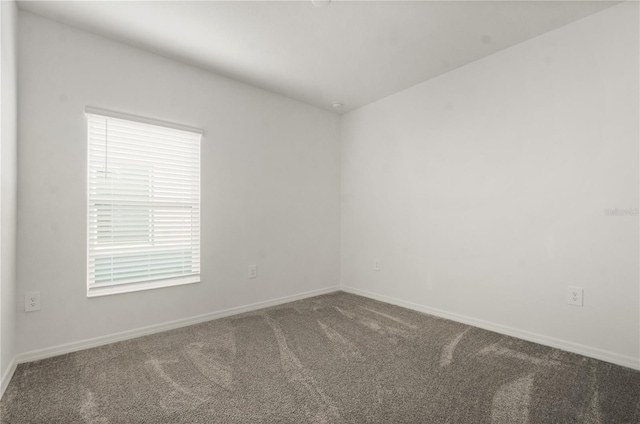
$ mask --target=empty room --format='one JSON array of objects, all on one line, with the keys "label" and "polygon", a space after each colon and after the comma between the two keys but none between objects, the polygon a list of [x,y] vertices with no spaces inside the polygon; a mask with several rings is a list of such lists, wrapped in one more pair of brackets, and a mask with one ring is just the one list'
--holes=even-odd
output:
[{"label": "empty room", "polygon": [[0,1],[0,420],[2,424],[406,423],[411,424],[640,424],[640,3],[636,1],[377,1],[316,0],[270,1],[4,1]]}]

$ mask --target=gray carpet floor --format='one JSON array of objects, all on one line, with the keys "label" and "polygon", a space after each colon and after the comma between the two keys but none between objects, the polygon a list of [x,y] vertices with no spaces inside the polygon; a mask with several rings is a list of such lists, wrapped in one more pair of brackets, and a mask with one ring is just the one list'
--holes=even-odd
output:
[{"label": "gray carpet floor", "polygon": [[593,424],[640,423],[640,372],[349,294],[339,292],[27,364],[19,366],[0,404],[2,423],[112,423],[305,423],[548,424],[588,423]]}]

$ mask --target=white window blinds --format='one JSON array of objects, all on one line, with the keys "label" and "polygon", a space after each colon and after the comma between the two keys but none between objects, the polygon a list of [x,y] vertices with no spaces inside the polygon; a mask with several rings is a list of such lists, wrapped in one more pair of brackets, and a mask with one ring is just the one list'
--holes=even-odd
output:
[{"label": "white window blinds", "polygon": [[200,270],[200,146],[201,134],[188,131],[92,113],[88,113],[88,295],[109,294],[179,284],[198,282]]}]

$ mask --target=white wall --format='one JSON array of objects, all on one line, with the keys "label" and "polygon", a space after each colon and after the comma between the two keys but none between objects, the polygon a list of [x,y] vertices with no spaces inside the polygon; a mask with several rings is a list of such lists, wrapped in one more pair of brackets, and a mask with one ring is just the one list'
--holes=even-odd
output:
[{"label": "white wall", "polygon": [[17,77],[16,73],[17,59],[17,26],[18,18],[16,4],[12,1],[1,1],[0,6],[1,25],[0,77],[0,129],[0,246],[0,375],[2,379],[1,393],[8,376],[15,351],[16,279],[15,259],[16,251],[16,179],[17,159],[16,154],[17,132]]},{"label": "white wall", "polygon": [[[29,290],[41,290],[43,311],[17,314],[17,352],[25,352],[336,285],[342,250],[342,282],[345,286],[479,324],[630,365],[639,357],[638,217],[604,217],[604,208],[638,208],[638,4],[623,4],[501,52],[343,116],[341,153],[339,119],[335,115],[26,13],[20,13],[20,53],[18,278],[20,287],[14,298]],[[201,284],[87,299],[85,287],[85,104],[204,128],[202,213],[203,217],[203,280]],[[570,307],[565,302],[567,285],[585,287],[585,308]],[[259,279],[247,280],[247,265],[259,264]],[[382,271],[372,271],[375,259],[382,259]],[[342,158],[342,199],[340,193],[340,154]]]},{"label": "white wall", "polygon": [[[455,318],[633,366],[638,366],[640,322],[639,307],[638,216],[605,217],[604,208],[638,208],[639,68],[638,3],[622,4],[483,59],[342,116],[342,285]],[[585,288],[585,307],[568,306],[565,293],[569,284]],[[373,271],[374,260],[381,259],[381,272]]]},{"label": "white wall", "polygon": [[[42,291],[42,311],[17,314],[18,348],[20,353],[85,339],[337,285],[339,280],[339,119],[337,115],[90,34],[21,11],[19,46],[19,211],[18,276],[20,293],[31,290]],[[83,109],[88,105],[199,127],[205,131],[202,146],[202,283],[191,285],[87,299],[86,295],[86,126]],[[247,279],[249,264],[258,264],[258,279]]]}]

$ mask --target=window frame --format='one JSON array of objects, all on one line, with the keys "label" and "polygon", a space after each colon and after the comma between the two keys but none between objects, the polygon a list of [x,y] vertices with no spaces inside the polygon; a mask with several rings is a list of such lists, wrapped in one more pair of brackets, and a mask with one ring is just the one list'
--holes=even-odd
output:
[{"label": "window frame", "polygon": [[[92,282],[91,274],[91,248],[95,248],[91,240],[91,210],[92,206],[91,189],[91,178],[92,166],[90,160],[91,148],[90,123],[90,115],[127,121],[133,123],[149,125],[191,133],[198,136],[197,165],[197,192],[198,224],[197,242],[199,259],[201,256],[201,169],[202,137],[204,133],[201,129],[174,123],[87,106],[85,107],[86,137],[87,158],[86,162],[87,168],[86,181],[87,185],[86,212],[86,248],[86,268],[87,272],[86,283],[87,297],[93,297],[134,292],[154,289],[199,283],[201,279],[201,268],[199,262],[197,274],[192,274],[133,282],[126,282],[122,283],[112,282],[99,286]],[[149,214],[154,214],[157,209],[153,209]],[[154,180],[150,178],[150,183]]]}]

